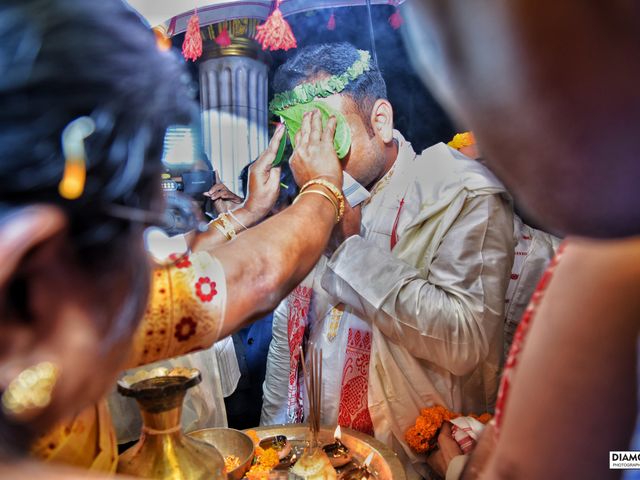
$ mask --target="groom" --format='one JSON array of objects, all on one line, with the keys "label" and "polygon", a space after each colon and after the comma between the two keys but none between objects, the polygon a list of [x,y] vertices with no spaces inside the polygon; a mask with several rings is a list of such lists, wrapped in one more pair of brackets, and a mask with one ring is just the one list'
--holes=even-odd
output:
[{"label": "groom", "polygon": [[512,210],[503,187],[488,170],[441,143],[418,154],[393,126],[393,107],[386,98],[386,84],[369,54],[344,43],[317,45],[303,49],[277,71],[274,79],[275,99],[271,106],[285,121],[295,139],[295,114],[286,109],[305,109],[309,103],[338,118],[338,130],[349,131],[348,145],[335,145],[344,155],[343,168],[370,192],[371,198],[360,207],[349,209],[334,238],[334,250],[329,258],[322,259],[308,278],[279,307],[274,317],[274,335],[264,390],[263,423],[303,421],[304,394],[301,379],[298,349],[308,328],[309,340],[323,349],[323,424],[338,424],[375,435],[426,475],[421,461],[407,446],[403,436],[424,407],[439,404],[463,413],[484,413],[494,406],[501,354],[505,295],[515,247]]}]

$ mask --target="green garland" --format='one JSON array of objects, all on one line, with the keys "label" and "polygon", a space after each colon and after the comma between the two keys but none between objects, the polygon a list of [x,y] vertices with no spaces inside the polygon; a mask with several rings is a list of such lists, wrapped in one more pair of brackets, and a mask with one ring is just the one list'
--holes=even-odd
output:
[{"label": "green garland", "polygon": [[[334,139],[334,145],[337,155],[341,159],[347,155],[351,145],[351,132],[344,116],[318,99],[325,98],[343,91],[350,82],[356,79],[364,73],[371,70],[371,57],[369,52],[358,50],[360,57],[342,75],[334,75],[326,79],[311,83],[300,84],[292,90],[276,94],[269,107],[272,113],[280,117],[286,126],[290,142],[295,148],[295,135],[300,129],[304,113],[317,109],[321,112],[324,126],[330,116],[335,116],[337,120],[336,133]],[[287,138],[284,134],[274,166],[282,163]]]},{"label": "green garland", "polygon": [[358,50],[360,56],[342,75],[334,75],[326,79],[310,83],[304,83],[297,86],[292,90],[275,94],[273,100],[269,103],[269,108],[272,112],[281,111],[294,105],[302,103],[307,103],[319,97],[324,98],[342,92],[350,82],[356,79],[364,73],[371,70],[371,56],[368,51]]}]

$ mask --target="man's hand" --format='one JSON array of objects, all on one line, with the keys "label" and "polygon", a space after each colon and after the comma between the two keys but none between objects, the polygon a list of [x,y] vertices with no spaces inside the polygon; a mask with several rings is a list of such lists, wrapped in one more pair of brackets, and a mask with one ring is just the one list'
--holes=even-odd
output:
[{"label": "man's hand", "polygon": [[495,428],[495,421],[491,420],[486,426],[481,435],[477,443],[466,464],[463,474],[460,478],[466,480],[475,480],[481,477],[495,452],[497,447]]},{"label": "man's hand", "polygon": [[451,431],[451,424],[445,421],[438,436],[438,448],[435,452],[431,453],[427,459],[427,463],[434,472],[442,478],[444,479],[450,462],[455,457],[463,454],[459,446],[453,437]]},{"label": "man's hand", "polygon": [[301,128],[295,139],[296,147],[290,161],[290,165],[297,184],[302,186],[312,179],[322,178],[334,184],[337,188],[341,189],[343,178],[342,169],[333,145],[336,126],[337,122],[335,117],[330,117],[325,128],[323,130],[321,113],[317,110],[305,113]]},{"label": "man's hand", "polygon": [[206,197],[210,198],[212,201],[215,209],[218,214],[226,212],[233,209],[235,206],[240,204],[244,201],[243,198],[230,191],[226,185],[220,182],[220,180],[216,173],[216,182],[209,191],[203,194]]},{"label": "man's hand", "polygon": [[276,158],[281,139],[285,131],[283,125],[276,130],[270,142],[268,147],[261,155],[251,166],[249,170],[248,187],[247,198],[245,204],[245,208],[253,217],[250,223],[254,224],[266,217],[276,203],[279,194],[281,171],[280,167],[273,167],[273,163]]},{"label": "man's hand", "polygon": [[361,205],[351,208],[348,202],[345,199],[345,213],[343,218],[335,227],[332,233],[325,253],[330,257],[339,247],[348,238],[355,235],[360,235],[361,231]]}]

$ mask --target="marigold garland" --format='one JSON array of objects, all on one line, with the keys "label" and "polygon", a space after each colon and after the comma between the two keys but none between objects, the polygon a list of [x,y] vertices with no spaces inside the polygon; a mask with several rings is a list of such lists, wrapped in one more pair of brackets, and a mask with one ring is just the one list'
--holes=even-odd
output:
[{"label": "marigold garland", "polygon": [[[405,435],[405,439],[412,450],[417,453],[427,453],[433,449],[437,443],[437,437],[444,422],[460,417],[462,414],[452,412],[440,405],[425,408],[420,411],[420,415],[416,420],[415,425],[408,429]],[[470,416],[485,424],[493,417],[489,413],[484,413],[478,416],[471,414]]]}]

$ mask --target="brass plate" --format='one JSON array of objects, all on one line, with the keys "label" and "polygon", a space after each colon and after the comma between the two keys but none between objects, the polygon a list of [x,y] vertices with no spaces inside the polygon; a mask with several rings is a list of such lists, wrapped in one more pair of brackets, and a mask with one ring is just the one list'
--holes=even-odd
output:
[{"label": "brass plate", "polygon": [[[341,440],[351,452],[355,460],[362,462],[372,451],[374,455],[370,469],[376,476],[378,480],[406,480],[406,474],[402,464],[394,452],[381,442],[365,434],[346,428],[341,428]],[[285,435],[294,447],[304,446],[309,434],[309,427],[303,424],[292,424],[288,425],[274,425],[255,428],[258,437],[262,439],[270,436]],[[320,443],[332,443],[335,427],[322,427],[319,436]]]}]

